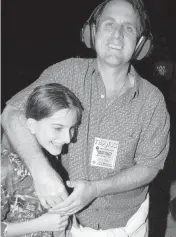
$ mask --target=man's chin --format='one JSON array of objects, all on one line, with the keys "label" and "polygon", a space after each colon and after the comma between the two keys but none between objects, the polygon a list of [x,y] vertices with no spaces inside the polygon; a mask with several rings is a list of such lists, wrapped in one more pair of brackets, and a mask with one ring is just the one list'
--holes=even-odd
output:
[{"label": "man's chin", "polygon": [[123,61],[121,57],[117,55],[109,55],[105,58],[107,59],[105,60],[107,64],[110,64],[108,65],[113,67],[118,65],[122,63],[122,61]]}]

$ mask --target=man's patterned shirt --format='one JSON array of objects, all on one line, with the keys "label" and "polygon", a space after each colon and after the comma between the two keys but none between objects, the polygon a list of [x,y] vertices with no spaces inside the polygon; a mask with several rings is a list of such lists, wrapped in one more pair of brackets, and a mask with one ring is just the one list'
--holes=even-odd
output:
[{"label": "man's patterned shirt", "polygon": [[[90,180],[101,180],[116,175],[123,170],[138,164],[154,168],[158,170],[163,168],[165,160],[167,156],[169,147],[169,128],[170,122],[163,95],[156,87],[138,75],[132,67],[130,73],[134,80],[134,87],[128,90],[120,96],[114,97],[110,104],[106,96],[105,87],[98,68],[96,59],[89,59],[71,58],[54,65],[45,70],[39,78],[31,85],[13,97],[8,103],[19,108],[24,110],[26,100],[31,92],[36,86],[53,82],[60,83],[68,87],[76,94],[83,104],[84,110],[82,122],[79,128],[77,143],[69,145],[69,153],[62,157],[63,166],[65,167],[71,180],[83,179]],[[144,186],[133,190],[97,198],[90,206],[86,208],[77,215],[82,225],[91,227],[97,229],[106,229],[124,226],[128,220],[137,210],[146,197],[148,186]],[[91,166],[91,161],[93,148],[95,137],[111,140],[118,141],[119,143],[114,169]]]}]

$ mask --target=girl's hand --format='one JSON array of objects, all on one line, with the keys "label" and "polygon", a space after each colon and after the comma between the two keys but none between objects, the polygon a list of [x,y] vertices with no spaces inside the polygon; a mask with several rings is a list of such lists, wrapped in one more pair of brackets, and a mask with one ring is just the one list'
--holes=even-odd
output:
[{"label": "girl's hand", "polygon": [[48,209],[61,202],[67,198],[68,196],[68,194],[62,179],[56,171],[50,167],[47,167],[47,170],[42,170],[42,174],[36,170],[34,174],[34,171],[32,175],[33,178],[36,192],[42,206]]},{"label": "girl's hand", "polygon": [[83,180],[79,180],[75,181],[67,181],[67,186],[74,189],[72,193],[71,193],[69,197],[59,204],[57,204],[48,210],[51,213],[57,212],[63,215],[71,215],[76,213],[86,206],[91,202],[97,197],[97,187],[96,182],[94,182]]},{"label": "girl's hand", "polygon": [[47,213],[37,218],[38,226],[40,230],[38,231],[61,231],[65,230],[65,229],[68,224],[68,216],[61,216],[60,214],[52,213]]}]

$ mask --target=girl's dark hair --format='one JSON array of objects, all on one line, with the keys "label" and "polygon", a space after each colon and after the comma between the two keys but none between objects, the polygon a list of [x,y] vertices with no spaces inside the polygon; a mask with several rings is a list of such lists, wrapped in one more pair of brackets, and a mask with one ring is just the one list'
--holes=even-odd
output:
[{"label": "girl's dark hair", "polygon": [[77,135],[78,131],[78,127],[81,122],[82,117],[83,107],[80,101],[71,90],[70,90],[66,87],[60,84],[56,83],[49,83],[51,84],[47,84],[40,86],[36,87],[30,95],[27,101],[26,106],[26,117],[28,118],[32,118],[38,121],[44,118],[50,117],[51,116],[56,112],[63,109],[75,109],[77,112],[77,123],[75,127],[74,135],[72,139],[72,142],[76,142]]}]

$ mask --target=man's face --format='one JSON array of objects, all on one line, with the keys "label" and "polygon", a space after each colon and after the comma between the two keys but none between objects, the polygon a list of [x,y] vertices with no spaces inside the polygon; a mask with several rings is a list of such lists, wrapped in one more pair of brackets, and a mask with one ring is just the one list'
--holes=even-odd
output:
[{"label": "man's face", "polygon": [[98,24],[98,28],[95,37],[95,47],[97,54],[98,60],[103,63],[112,67],[115,67],[119,65],[124,65],[129,62],[135,49],[137,37],[139,26],[139,19],[138,15],[134,10],[131,4],[125,1],[121,0],[115,0],[108,3],[105,7],[99,20]]}]

